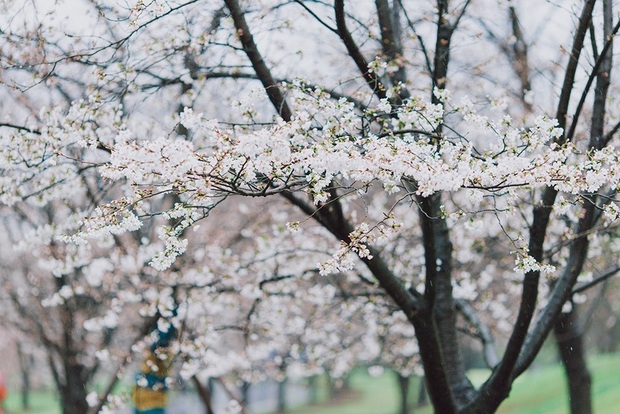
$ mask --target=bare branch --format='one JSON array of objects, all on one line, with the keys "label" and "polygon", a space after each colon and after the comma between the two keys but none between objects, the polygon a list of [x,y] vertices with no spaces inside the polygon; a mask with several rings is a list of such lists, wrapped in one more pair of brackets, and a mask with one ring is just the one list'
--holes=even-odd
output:
[{"label": "bare branch", "polygon": [[499,363],[499,358],[495,349],[495,345],[493,337],[489,329],[478,317],[474,309],[466,301],[457,299],[455,303],[459,311],[468,322],[475,328],[482,343],[483,349],[483,356],[488,367],[492,369]]},{"label": "bare branch", "polygon": [[242,44],[245,52],[249,59],[271,102],[280,116],[286,121],[292,120],[292,113],[279,87],[274,79],[261,54],[258,49],[246,20],[244,13],[241,9],[238,0],[225,0],[226,5],[230,11],[236,28],[238,37]]},{"label": "bare branch", "polygon": [[344,9],[344,0],[336,0],[334,7],[338,33],[348,51],[349,55],[353,60],[368,85],[375,94],[381,99],[387,99],[386,90],[387,90],[380,80],[377,75],[369,70],[368,63],[355,42],[347,27]]},{"label": "bare branch", "polygon": [[582,292],[589,289],[594,286],[614,276],[620,272],[620,266],[615,268],[609,269],[594,278],[590,281],[577,286],[573,288],[571,292],[571,296]]}]

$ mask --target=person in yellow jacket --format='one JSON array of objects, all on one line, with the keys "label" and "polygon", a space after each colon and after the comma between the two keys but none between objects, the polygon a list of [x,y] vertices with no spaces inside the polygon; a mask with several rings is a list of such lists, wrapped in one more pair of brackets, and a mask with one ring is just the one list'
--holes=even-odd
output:
[{"label": "person in yellow jacket", "polygon": [[135,414],[165,414],[165,409],[167,405],[167,394],[168,388],[166,383],[166,379],[168,375],[168,368],[170,363],[168,354],[159,352],[152,350],[147,355],[136,378],[135,384],[132,397],[135,409]]},{"label": "person in yellow jacket", "polygon": [[132,397],[136,414],[166,414],[168,386],[167,382],[169,370],[173,357],[169,351],[170,343],[174,341],[177,335],[177,331],[173,326],[169,326],[167,330],[154,329],[157,334],[157,339],[151,346],[146,355],[139,372],[136,376]]}]

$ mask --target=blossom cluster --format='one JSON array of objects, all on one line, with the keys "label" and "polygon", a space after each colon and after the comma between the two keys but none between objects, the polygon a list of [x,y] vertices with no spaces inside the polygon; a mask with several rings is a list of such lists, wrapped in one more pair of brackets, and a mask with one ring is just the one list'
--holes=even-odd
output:
[{"label": "blossom cluster", "polygon": [[[333,186],[362,190],[374,182],[380,182],[388,193],[404,192],[424,197],[441,191],[454,192],[464,190],[475,192],[478,200],[485,194],[500,195],[506,206],[517,204],[518,190],[549,186],[570,194],[593,193],[604,187],[617,188],[620,175],[619,153],[611,148],[584,153],[571,143],[557,144],[557,138],[563,133],[554,119],[538,116],[530,127],[517,127],[508,115],[496,120],[480,114],[467,99],[455,104],[446,93],[442,104],[431,104],[416,96],[395,108],[383,101],[378,109],[359,111],[351,101],[330,99],[323,91],[292,88],[290,100],[295,109],[295,117],[288,123],[279,118],[270,126],[247,129],[224,128],[187,108],[182,114],[181,122],[194,133],[193,140],[159,138],[151,140],[131,140],[129,131],[120,131],[109,161],[101,173],[110,180],[125,180],[129,185],[123,206],[134,206],[155,195],[173,192],[182,195],[185,204],[209,209],[229,195],[265,196],[282,192],[304,191],[316,205],[328,202]],[[479,136],[440,133],[446,107],[470,128],[474,126]],[[116,214],[110,213],[91,217],[87,223],[92,229],[116,229],[118,220],[110,221]],[[173,257],[184,250],[172,239],[181,232],[166,231],[167,245],[176,247],[168,249],[160,268],[170,265]],[[345,250],[355,251],[364,257],[365,248],[348,245],[337,255],[344,264]],[[185,209],[186,227],[197,220],[196,209]]]}]

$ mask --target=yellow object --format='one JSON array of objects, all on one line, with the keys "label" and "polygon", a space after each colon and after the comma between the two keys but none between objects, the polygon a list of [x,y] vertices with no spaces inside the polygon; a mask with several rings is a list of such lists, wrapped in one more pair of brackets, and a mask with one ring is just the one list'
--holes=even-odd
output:
[{"label": "yellow object", "polygon": [[[155,352],[150,351],[146,356],[141,365],[139,377],[133,391],[132,399],[136,410],[140,412],[155,409],[165,408],[167,404],[167,388],[165,382],[169,371],[170,357],[167,353],[159,353],[159,358]],[[165,356],[165,359],[160,358]]]},{"label": "yellow object", "polygon": [[167,359],[163,360],[157,356],[152,352],[150,352],[143,362],[141,366],[141,372],[146,373],[152,373],[152,374],[162,378],[166,377],[168,374],[169,357],[166,353],[166,358]]},{"label": "yellow object", "polygon": [[156,391],[151,389],[145,388],[135,387],[134,389],[132,398],[134,403],[135,408],[139,410],[147,410],[149,409],[166,407],[167,403],[167,395],[165,391]]}]

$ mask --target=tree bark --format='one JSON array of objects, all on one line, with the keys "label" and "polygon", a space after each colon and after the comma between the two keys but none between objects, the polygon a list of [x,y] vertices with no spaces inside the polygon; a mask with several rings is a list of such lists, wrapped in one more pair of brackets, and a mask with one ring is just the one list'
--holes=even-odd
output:
[{"label": "tree bark", "polygon": [[205,407],[205,414],[214,414],[212,407],[212,394],[208,386],[204,386],[196,376],[192,376],[192,381],[196,387],[199,397]]},{"label": "tree bark", "polygon": [[586,363],[582,331],[578,323],[577,313],[574,307],[569,313],[562,313],[558,318],[554,327],[554,333],[556,338],[558,349],[566,374],[570,403],[570,410],[571,414],[592,414],[591,385],[591,376]]},{"label": "tree bark", "polygon": [[409,393],[410,377],[404,376],[397,372],[396,375],[399,387],[400,400],[400,404],[399,413],[402,414],[409,414]]},{"label": "tree bark", "polygon": [[286,409],[286,395],[287,379],[285,378],[282,380],[277,382],[277,413],[284,413]]},{"label": "tree bark", "polygon": [[[476,395],[474,388],[466,376],[456,325],[456,308],[452,288],[452,257],[453,247],[447,222],[442,215],[442,193],[437,193],[427,197],[418,197],[420,219],[424,243],[426,275],[425,298],[429,301],[431,312],[436,324],[444,364],[442,368],[446,373],[456,406],[460,407],[469,403]],[[452,36],[460,18],[459,16],[454,23],[450,21],[449,0],[437,0],[437,25],[435,50],[432,75],[433,87],[444,89],[447,84]],[[458,14],[462,16],[470,3],[465,1],[463,8]],[[437,96],[433,93],[430,100],[435,104],[439,103]],[[439,135],[443,134],[441,124],[435,132]],[[442,143],[437,140],[438,149]]]},{"label": "tree bark", "polygon": [[277,85],[255,42],[240,5],[237,0],[224,0],[225,3],[231,14],[239,39],[242,44],[244,51],[249,59],[270,100],[282,118],[286,121],[290,121],[292,117],[292,112],[285,99],[280,89]]},{"label": "tree bark", "polygon": [[250,382],[244,381],[243,381],[240,388],[241,402],[243,407],[247,407],[249,402],[249,392],[251,384]]},{"label": "tree bark", "polygon": [[420,383],[418,395],[418,400],[417,402],[418,406],[424,406],[428,404],[429,400],[428,401],[428,396],[426,382],[426,377],[422,377],[420,381]]},{"label": "tree bark", "polygon": [[[592,414],[591,377],[586,362],[583,340],[583,331],[579,325],[576,308],[574,304],[570,312],[560,314],[555,322],[554,330],[560,355],[566,373],[569,391],[570,408],[572,414]],[[604,54],[600,56],[600,66],[596,75],[597,83],[594,92],[594,99],[590,137],[590,148],[601,149],[606,143],[604,137],[605,115],[608,91],[610,86],[610,77],[612,66],[612,60],[613,52],[611,42],[602,49]],[[613,21],[612,2],[608,0],[603,0],[603,22],[604,42],[609,42],[613,31]],[[607,46],[609,50],[605,53]]]},{"label": "tree bark", "polygon": [[[562,279],[562,288],[554,291],[548,304],[543,312],[547,318],[547,323],[540,323],[542,316],[537,326],[528,333],[528,329],[534,314],[538,292],[540,272],[528,272],[524,278],[518,317],[503,357],[491,376],[481,388],[476,400],[468,406],[466,412],[470,413],[483,412],[494,412],[500,404],[508,395],[512,381],[531,363],[551,329],[554,321],[568,295],[567,286],[572,286],[576,277],[575,272],[580,270],[583,263],[583,253],[587,252],[587,239],[582,238],[571,247],[571,265],[567,267]],[[561,128],[566,130],[567,116],[570,98],[574,88],[574,81],[580,56],[583,49],[584,39],[591,20],[595,0],[587,0],[583,7],[578,28],[574,36],[572,48],[559,100],[556,118]],[[532,224],[530,228],[529,253],[534,259],[540,262],[543,260],[544,242],[552,208],[558,192],[549,186],[544,192],[539,203],[534,207]],[[570,131],[557,139],[557,143],[561,145],[572,138]],[[581,219],[580,230],[590,225],[590,221]]]},{"label": "tree bark", "polygon": [[17,351],[20,365],[21,375],[21,390],[22,408],[25,412],[30,410],[30,391],[31,389],[30,374],[33,362],[33,358],[31,354],[28,353],[23,350],[21,342],[17,342]]},{"label": "tree bark", "polygon": [[85,386],[84,372],[83,367],[77,364],[65,363],[65,382],[60,388],[60,395],[62,411],[63,414],[83,414],[88,412],[89,407],[86,398],[87,394]]},{"label": "tree bark", "polygon": [[[452,292],[452,254],[453,248],[447,223],[441,214],[442,198],[441,193],[437,193],[428,197],[417,197],[420,206],[419,217],[422,224],[422,231],[425,255],[425,298],[428,302],[433,323],[426,321],[426,326],[434,326],[439,340],[442,363],[441,367],[445,372],[450,385],[452,396],[457,407],[465,405],[475,397],[475,390],[465,374],[465,369],[456,328],[456,306]],[[439,366],[427,368],[436,371]],[[448,398],[445,394],[441,398]]]}]

